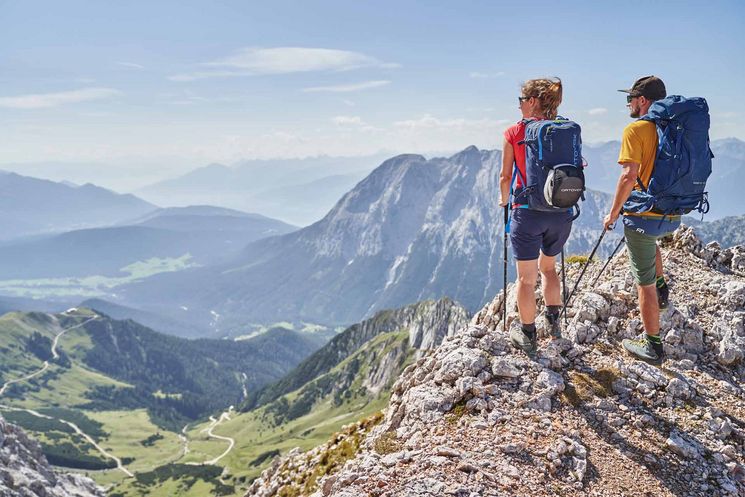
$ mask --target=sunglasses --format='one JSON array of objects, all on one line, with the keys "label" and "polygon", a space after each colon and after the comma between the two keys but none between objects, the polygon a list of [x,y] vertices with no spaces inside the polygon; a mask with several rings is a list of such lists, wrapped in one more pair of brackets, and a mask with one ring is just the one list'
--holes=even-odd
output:
[{"label": "sunglasses", "polygon": [[631,103],[631,102],[634,98],[638,98],[642,95],[637,95],[633,96],[631,95],[627,95],[627,103]]},{"label": "sunglasses", "polygon": [[519,98],[518,96],[519,103],[521,103],[530,99],[530,98],[534,98],[533,96],[529,96],[525,97],[520,96]]}]

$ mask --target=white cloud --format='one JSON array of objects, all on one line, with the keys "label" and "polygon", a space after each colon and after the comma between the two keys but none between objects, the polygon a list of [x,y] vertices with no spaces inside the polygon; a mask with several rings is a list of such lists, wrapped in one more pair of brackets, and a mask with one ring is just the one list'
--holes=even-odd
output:
[{"label": "white cloud", "polygon": [[116,64],[124,67],[131,68],[139,70],[143,70],[146,68],[145,67],[139,64],[130,62],[117,62]]},{"label": "white cloud", "polygon": [[232,55],[200,65],[209,67],[224,68],[220,70],[200,71],[169,76],[171,81],[190,81],[207,78],[298,73],[303,72],[334,71],[345,71],[367,67],[390,68],[400,67],[399,64],[383,62],[371,56],[357,52],[342,50],[318,48],[296,47],[285,47],[263,48],[250,47],[241,49]]},{"label": "white cloud", "polygon": [[221,78],[252,75],[252,73],[241,71],[201,71],[185,74],[180,74],[168,76],[168,80],[179,82],[186,82],[209,78]]},{"label": "white cloud", "polygon": [[587,111],[588,114],[593,116],[606,114],[608,111],[608,109],[601,107],[597,107],[599,108],[593,108]]},{"label": "white cloud", "polygon": [[455,129],[478,128],[501,127],[512,121],[504,119],[497,120],[485,118],[479,119],[451,118],[453,119],[440,119],[428,114],[420,118],[394,122],[394,126],[398,128],[413,130],[438,129]]},{"label": "white cloud", "polygon": [[335,124],[340,125],[353,125],[360,126],[366,124],[361,117],[357,116],[335,116],[332,120]]},{"label": "white cloud", "polygon": [[120,91],[109,88],[82,88],[84,89],[62,92],[39,94],[31,94],[8,97],[0,97],[0,107],[23,109],[31,109],[55,107],[60,105],[109,98],[123,94]]},{"label": "white cloud", "polygon": [[327,86],[304,88],[302,92],[351,92],[386,86],[392,82],[388,80],[377,80],[375,81],[369,81],[361,83],[346,85]]},{"label": "white cloud", "polygon": [[469,77],[475,79],[487,79],[500,77],[505,75],[505,72],[502,71],[494,73],[490,73],[474,72],[476,71],[469,73]]}]

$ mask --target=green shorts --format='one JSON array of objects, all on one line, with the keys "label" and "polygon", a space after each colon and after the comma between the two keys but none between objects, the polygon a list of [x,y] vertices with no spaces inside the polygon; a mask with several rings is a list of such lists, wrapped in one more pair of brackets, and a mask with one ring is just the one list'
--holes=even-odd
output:
[{"label": "green shorts", "polygon": [[658,236],[644,234],[628,227],[624,227],[624,232],[631,269],[632,274],[637,284],[643,286],[654,284],[656,280],[656,258],[657,242]]}]

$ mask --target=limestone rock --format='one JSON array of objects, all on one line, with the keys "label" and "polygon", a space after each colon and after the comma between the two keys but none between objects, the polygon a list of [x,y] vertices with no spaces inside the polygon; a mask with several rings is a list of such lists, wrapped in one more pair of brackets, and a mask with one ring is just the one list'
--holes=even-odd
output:
[{"label": "limestone rock", "polygon": [[16,426],[7,422],[0,415],[0,497],[104,497],[104,491],[90,479],[81,475],[60,473],[56,472],[48,463],[38,442],[29,437],[23,430]]}]

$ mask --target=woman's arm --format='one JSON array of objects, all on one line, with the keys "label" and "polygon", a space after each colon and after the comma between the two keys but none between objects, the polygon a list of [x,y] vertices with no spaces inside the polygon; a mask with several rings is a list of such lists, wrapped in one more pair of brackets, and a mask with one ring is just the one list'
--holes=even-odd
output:
[{"label": "woman's arm", "polygon": [[500,176],[500,194],[499,203],[500,207],[504,207],[508,205],[512,175],[514,163],[514,150],[510,142],[505,137],[503,148],[502,166]]}]

